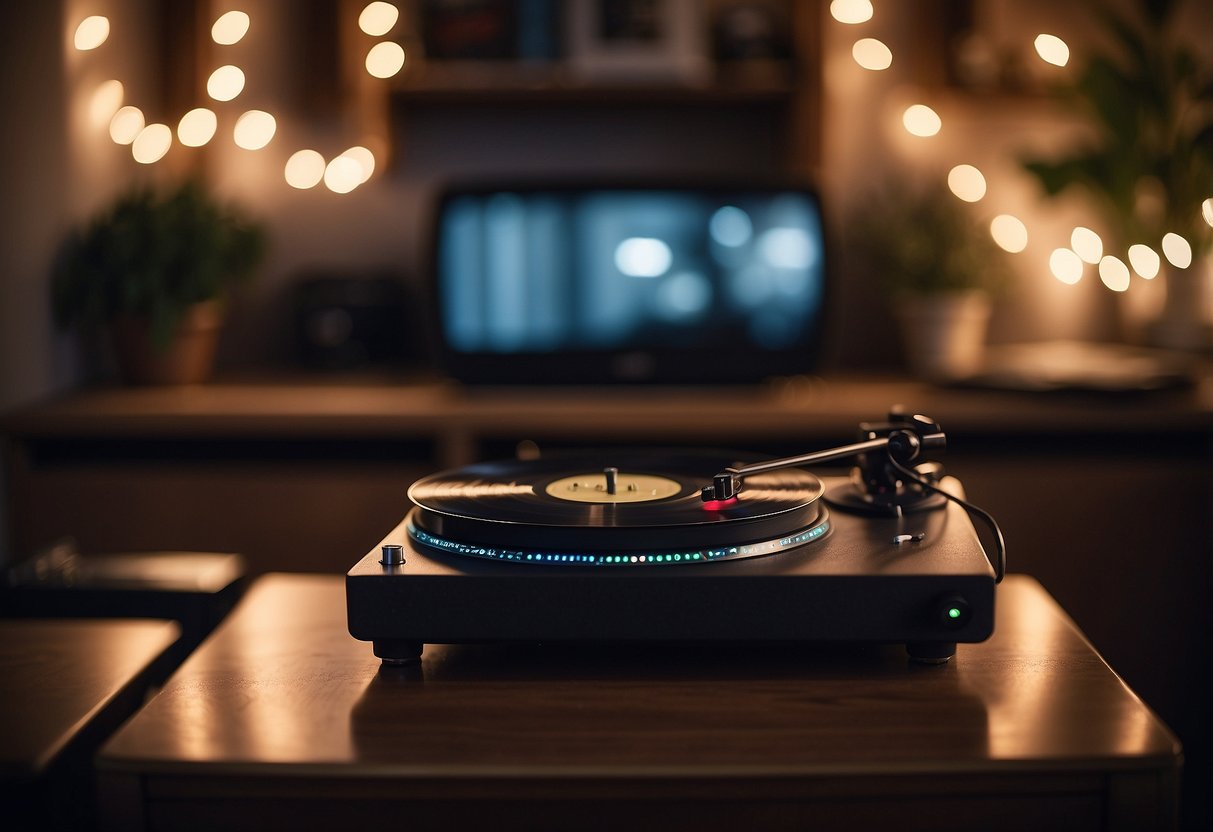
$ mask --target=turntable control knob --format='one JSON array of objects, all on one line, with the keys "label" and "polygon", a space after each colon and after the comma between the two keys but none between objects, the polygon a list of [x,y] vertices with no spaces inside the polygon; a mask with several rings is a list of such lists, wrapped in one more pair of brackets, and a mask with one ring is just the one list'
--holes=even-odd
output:
[{"label": "turntable control knob", "polygon": [[381,556],[380,563],[386,566],[402,565],[405,561],[403,546],[398,544],[385,544],[381,546]]}]

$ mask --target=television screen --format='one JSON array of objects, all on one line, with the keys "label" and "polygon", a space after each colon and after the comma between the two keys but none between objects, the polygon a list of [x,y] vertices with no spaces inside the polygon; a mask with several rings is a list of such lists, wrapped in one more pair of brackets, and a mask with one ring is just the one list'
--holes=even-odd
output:
[{"label": "television screen", "polygon": [[437,318],[448,371],[468,382],[508,383],[585,382],[737,383],[811,370],[822,318],[826,279],[824,236],[817,196],[807,188],[604,187],[546,187],[451,189],[438,203],[434,260]]}]

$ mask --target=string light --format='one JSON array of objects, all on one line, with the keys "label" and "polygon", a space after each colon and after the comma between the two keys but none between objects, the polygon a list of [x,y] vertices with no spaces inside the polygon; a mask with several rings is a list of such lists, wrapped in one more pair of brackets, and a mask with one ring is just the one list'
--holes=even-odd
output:
[{"label": "string light", "polygon": [[855,42],[852,48],[852,55],[857,64],[866,69],[873,71],[882,71],[891,67],[893,56],[888,46],[878,39],[872,38],[864,38]]},{"label": "string light", "polygon": [[980,201],[986,194],[987,187],[985,177],[977,167],[967,164],[961,164],[952,168],[948,175],[948,185],[953,194],[963,201],[972,203]]},{"label": "string light", "polygon": [[370,178],[374,171],[375,167],[375,158],[372,152],[368,148],[361,146],[353,146],[340,155],[352,159],[358,163],[362,172],[362,178],[360,184],[365,182]]},{"label": "string light", "polygon": [[112,140],[119,145],[128,145],[133,142],[145,125],[145,117],[139,108],[127,105],[117,110],[110,122],[109,130]]},{"label": "string light", "polygon": [[335,193],[341,194],[348,193],[360,185],[363,180],[363,173],[361,165],[353,158],[344,155],[334,158],[325,168],[323,180],[326,186]]},{"label": "string light", "polygon": [[1158,253],[1148,246],[1141,244],[1134,244],[1128,248],[1129,261],[1133,269],[1138,275],[1147,280],[1152,279],[1159,273],[1161,266],[1161,259]]},{"label": "string light", "polygon": [[206,145],[213,137],[217,128],[217,118],[214,112],[206,108],[196,108],[185,114],[178,123],[177,136],[180,143],[185,146],[192,147],[198,147]]},{"label": "string light", "polygon": [[1052,252],[1049,262],[1051,272],[1056,279],[1063,283],[1071,285],[1078,283],[1082,277],[1084,266],[1082,259],[1072,250],[1065,248],[1058,248]]},{"label": "string light", "polygon": [[110,32],[110,24],[108,18],[98,15],[85,17],[77,27],[74,34],[73,43],[75,48],[80,51],[87,51],[95,49],[103,44],[107,39]]},{"label": "string light", "polygon": [[1066,66],[1070,56],[1070,51],[1066,42],[1059,37],[1051,34],[1043,33],[1035,38],[1034,45],[1039,57],[1047,63],[1060,67]]},{"label": "string light", "polygon": [[209,76],[207,83],[207,91],[209,96],[215,100],[224,102],[233,100],[242,92],[245,84],[245,75],[241,69],[233,65],[226,65],[218,68]]},{"label": "string light", "polygon": [[250,25],[250,19],[247,13],[237,10],[233,10],[225,13],[218,18],[212,26],[211,35],[214,42],[220,45],[232,45],[238,43],[248,32]]},{"label": "string light", "polygon": [[859,24],[870,20],[873,15],[873,7],[870,0],[832,0],[830,7],[830,12],[833,18],[839,22],[846,24]]},{"label": "string light", "polygon": [[287,183],[292,187],[303,190],[315,187],[324,177],[326,166],[323,156],[317,151],[310,149],[306,149],[295,152],[287,161],[284,172]]},{"label": "string light", "polygon": [[1095,264],[1100,263],[1103,256],[1103,242],[1097,233],[1088,228],[1080,226],[1073,229],[1071,236],[1071,248],[1086,263]]},{"label": "string light", "polygon": [[132,143],[132,155],[136,162],[143,164],[150,164],[160,160],[170,148],[172,139],[172,131],[166,124],[155,123],[146,126],[139,133]]},{"label": "string light", "polygon": [[376,1],[369,4],[361,11],[358,21],[359,27],[365,34],[375,37],[386,35],[395,25],[399,17],[399,10],[394,4]]},{"label": "string light", "polygon": [[117,110],[121,107],[124,96],[124,88],[121,82],[116,80],[108,80],[99,85],[92,95],[89,105],[89,115],[93,124],[100,127],[110,124]]},{"label": "string light", "polygon": [[1205,222],[1213,228],[1213,198],[1208,198],[1203,201],[1201,206],[1202,216]]},{"label": "string light", "polygon": [[1001,248],[1010,253],[1019,253],[1026,249],[1028,242],[1028,231],[1023,222],[1013,215],[1001,214],[993,218],[990,225],[991,234],[996,244]]},{"label": "string light", "polygon": [[921,137],[930,137],[939,133],[942,126],[941,118],[932,108],[923,104],[914,104],[907,108],[903,115],[903,124],[906,130],[913,135]]},{"label": "string light", "polygon": [[234,142],[240,147],[249,150],[258,150],[266,146],[272,139],[276,130],[276,121],[269,113],[259,110],[249,110],[241,115],[236,122],[233,133]]},{"label": "string light", "polygon": [[1167,233],[1162,240],[1162,247],[1163,253],[1169,263],[1179,269],[1186,269],[1191,265],[1193,256],[1190,243],[1183,237],[1174,233]]},{"label": "string light", "polygon": [[1107,288],[1117,292],[1125,292],[1130,286],[1130,273],[1128,268],[1121,260],[1109,254],[1100,260],[1098,268],[1101,280]]},{"label": "string light", "polygon": [[397,74],[403,67],[405,60],[405,54],[403,48],[397,43],[390,41],[384,41],[373,46],[367,54],[365,64],[368,74],[378,78],[389,78]]}]

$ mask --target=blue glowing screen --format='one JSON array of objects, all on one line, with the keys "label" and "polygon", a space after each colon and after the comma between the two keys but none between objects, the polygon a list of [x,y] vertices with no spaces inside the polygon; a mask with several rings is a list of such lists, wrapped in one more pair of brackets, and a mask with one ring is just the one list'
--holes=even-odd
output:
[{"label": "blue glowing screen", "polygon": [[822,224],[816,199],[806,191],[611,190],[462,192],[445,202],[439,218],[436,261],[442,327],[446,343],[457,352],[504,354],[656,348],[696,348],[739,341],[759,350],[785,350],[800,344],[821,313],[825,279]]}]

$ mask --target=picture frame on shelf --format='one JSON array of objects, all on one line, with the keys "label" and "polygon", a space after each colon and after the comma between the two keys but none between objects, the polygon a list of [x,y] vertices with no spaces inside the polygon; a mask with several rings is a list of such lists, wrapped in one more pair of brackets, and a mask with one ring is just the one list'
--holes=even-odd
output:
[{"label": "picture frame on shelf", "polygon": [[711,75],[704,5],[696,0],[571,0],[566,10],[566,54],[570,74],[579,81],[590,83],[661,83],[694,85],[706,83]]}]

